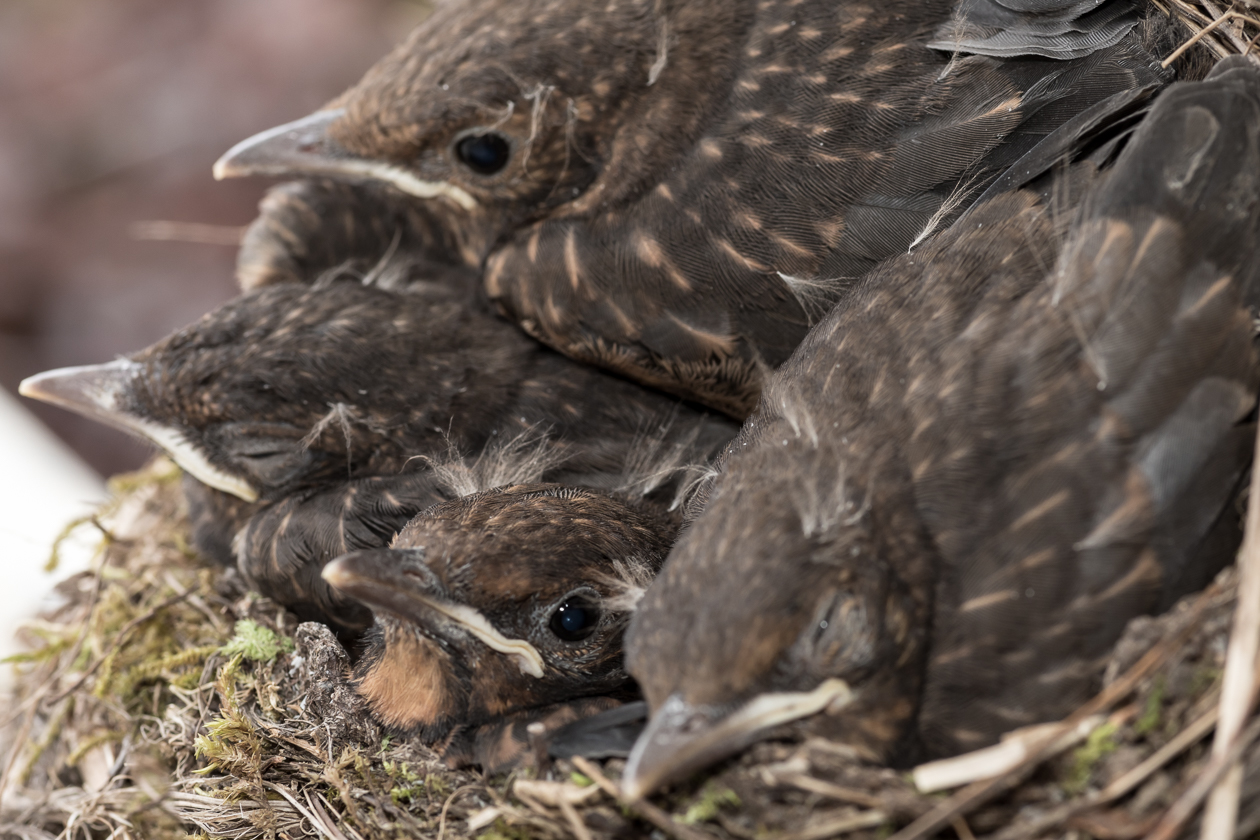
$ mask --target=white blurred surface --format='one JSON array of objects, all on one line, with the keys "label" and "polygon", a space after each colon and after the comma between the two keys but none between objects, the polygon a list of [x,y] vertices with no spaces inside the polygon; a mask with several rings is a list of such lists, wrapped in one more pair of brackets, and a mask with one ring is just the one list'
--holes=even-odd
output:
[{"label": "white blurred surface", "polygon": [[[63,547],[60,567],[51,575],[43,570],[55,538],[71,519],[90,513],[105,497],[104,482],[4,389],[0,387],[0,658],[19,650],[13,634],[21,623],[34,614],[57,580],[86,567],[92,552],[93,533],[82,533]],[[12,666],[0,666],[0,689],[7,688],[12,676]]]}]

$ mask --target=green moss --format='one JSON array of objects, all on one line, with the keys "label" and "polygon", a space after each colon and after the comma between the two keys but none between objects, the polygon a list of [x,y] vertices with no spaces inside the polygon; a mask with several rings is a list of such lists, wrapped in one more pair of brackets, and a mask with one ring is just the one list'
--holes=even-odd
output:
[{"label": "green moss", "polygon": [[50,720],[43,735],[32,747],[24,766],[19,774],[19,784],[27,785],[35,765],[43,754],[47,751],[60,736],[67,718],[74,709],[74,698],[72,697],[64,701]]},{"label": "green moss", "polygon": [[194,741],[195,756],[207,760],[207,766],[194,772],[204,775],[219,770],[243,779],[257,778],[263,756],[264,741],[244,714],[237,700],[236,683],[243,658],[243,654],[238,654],[220,670],[215,684],[223,703],[219,717],[207,723],[207,733],[199,736]]},{"label": "green moss", "polygon": [[43,662],[56,657],[71,646],[72,641],[69,637],[46,638],[46,643],[41,647],[35,650],[16,653],[0,659],[0,664],[17,664]]},{"label": "green moss", "polygon": [[62,546],[77,529],[83,525],[96,522],[96,513],[70,520],[55,537],[50,552],[49,557],[43,568],[45,572],[50,573],[55,572],[60,564]]},{"label": "green moss", "polygon": [[1088,784],[1098,763],[1117,748],[1117,727],[1110,723],[1104,723],[1095,729],[1088,737],[1085,744],[1075,750],[1072,756],[1072,764],[1067,778],[1063,783],[1064,790],[1073,796],[1084,791]]},{"label": "green moss", "polygon": [[220,652],[228,656],[242,656],[247,659],[259,662],[271,662],[282,652],[291,652],[294,648],[292,640],[282,636],[252,620],[245,619],[235,622],[235,636],[221,648]]},{"label": "green moss", "polygon": [[412,771],[406,762],[398,763],[390,761],[385,761],[382,766],[386,773],[395,784],[389,791],[391,799],[397,804],[410,804],[418,800],[426,792],[424,780]]},{"label": "green moss", "polygon": [[685,825],[694,825],[699,823],[712,821],[724,806],[738,808],[742,803],[733,790],[710,783],[705,785],[698,798],[678,820]]},{"label": "green moss", "polygon": [[145,467],[137,471],[115,475],[108,480],[107,487],[112,496],[128,496],[144,488],[156,485],[167,485],[179,481],[183,473],[172,461],[164,457],[157,457]]},{"label": "green moss", "polygon": [[449,787],[445,780],[438,775],[430,774],[425,777],[424,783],[425,787],[431,791],[435,797],[447,797],[451,792]]},{"label": "green moss", "polygon": [[202,666],[207,658],[220,650],[220,646],[215,643],[165,655],[140,664],[129,669],[118,681],[117,693],[124,696],[132,695],[142,683],[153,681],[170,672],[192,668],[184,674],[172,677],[169,682],[191,689],[200,683]]}]

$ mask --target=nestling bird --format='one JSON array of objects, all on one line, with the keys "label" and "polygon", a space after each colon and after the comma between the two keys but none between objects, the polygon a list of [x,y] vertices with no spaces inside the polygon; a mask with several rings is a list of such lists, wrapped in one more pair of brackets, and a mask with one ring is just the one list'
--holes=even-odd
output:
[{"label": "nestling bird", "polygon": [[[190,491],[201,546],[219,551],[234,544],[241,570],[258,589],[308,618],[324,618],[354,629],[371,619],[363,606],[334,596],[318,575],[323,563],[352,549],[384,546],[403,524],[421,510],[461,492],[433,470],[451,454],[477,459],[492,473],[597,487],[637,485],[637,492],[670,503],[681,465],[703,461],[734,435],[735,426],[669,397],[559,356],[473,305],[459,289],[422,282],[404,271],[406,292],[344,279],[315,285],[279,284],[240,297],[146,350],[112,363],[46,372],[23,382],[22,393],[76,410],[152,440],[208,489]],[[216,489],[251,504],[243,505],[213,496]],[[376,278],[388,287],[389,271]]]},{"label": "nestling bird", "polygon": [[245,290],[277,283],[311,283],[331,271],[354,272],[365,277],[405,260],[409,268],[406,278],[468,290],[475,288],[476,272],[461,260],[455,240],[426,205],[410,200],[388,186],[370,183],[353,184],[326,179],[309,179],[281,184],[271,189],[261,203],[259,217],[247,229],[237,259],[237,278]]},{"label": "nestling bird", "polygon": [[1233,501],[1251,457],[1259,367],[1253,341],[1260,245],[1260,69],[1242,59],[1224,62],[1207,82],[1176,84],[1161,95],[1111,166],[1127,115],[1109,140],[1103,131],[1070,169],[1023,190],[987,199],[936,240],[873,271],[809,336],[770,381],[758,411],[729,446],[703,513],[687,528],[637,610],[627,637],[627,661],[653,713],[627,764],[624,786],[635,797],[742,748],[773,726],[801,718],[808,730],[848,743],[870,760],[895,763],[975,749],[1022,725],[1063,717],[1090,695],[1112,646],[1131,617],[1167,607],[1230,560],[1241,534]]},{"label": "nestling bird", "polygon": [[[993,0],[894,0],[880,4],[808,0],[534,0],[447,2],[349,91],[315,114],[242,141],[215,165],[216,177],[311,174],[380,181],[427,205],[504,314],[559,351],[741,417],[754,409],[764,367],[778,365],[856,279],[884,258],[904,251],[960,213],[988,182],[1068,118],[1114,92],[1164,84],[1172,75],[1158,66],[1172,24],[1137,0],[1045,0],[1003,5]],[[266,281],[255,265],[242,271],[245,282]]]},{"label": "nestling bird", "polygon": [[523,728],[529,720],[546,719],[552,727],[608,708],[636,694],[622,662],[622,635],[630,612],[663,561],[679,525],[677,518],[622,497],[554,484],[527,484],[499,488],[439,504],[407,523],[388,549],[353,552],[330,563],[322,573],[338,590],[370,606],[377,617],[353,680],[375,717],[393,732],[419,738],[436,746],[453,763],[479,762],[490,772],[514,764],[527,744]]}]

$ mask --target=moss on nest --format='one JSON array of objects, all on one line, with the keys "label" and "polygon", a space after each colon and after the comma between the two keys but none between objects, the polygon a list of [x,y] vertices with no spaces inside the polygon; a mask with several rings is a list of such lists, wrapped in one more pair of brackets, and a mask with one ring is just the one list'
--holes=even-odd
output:
[{"label": "moss on nest", "polygon": [[[64,602],[28,627],[29,651],[13,659],[20,673],[17,694],[4,715],[7,790],[0,813],[0,836],[34,838],[59,836],[290,838],[323,836],[349,840],[415,836],[533,838],[640,836],[658,827],[677,837],[768,838],[885,837],[954,798],[917,793],[907,774],[860,764],[841,745],[820,741],[766,741],[714,773],[659,798],[655,807],[617,802],[601,788],[618,775],[623,762],[557,764],[496,779],[449,769],[427,748],[385,737],[362,714],[342,678],[346,655],[325,628],[298,624],[288,612],[246,590],[236,571],[206,564],[189,551],[177,471],[160,459],[147,469],[114,482],[112,503],[82,526],[100,530],[101,547],[92,571],[72,576],[56,587]],[[981,806],[963,812],[938,834],[992,833],[1003,839],[1059,835],[1074,828],[1108,837],[1150,826],[1202,769],[1210,745],[1209,728],[1118,798],[1107,788],[1209,714],[1215,705],[1234,595],[1231,571],[1212,588],[1162,617],[1137,619],[1117,648],[1107,678],[1116,683],[1155,649],[1159,665],[1113,702],[1083,736]],[[1260,825],[1260,776],[1250,774],[1244,787],[1243,826]]]}]

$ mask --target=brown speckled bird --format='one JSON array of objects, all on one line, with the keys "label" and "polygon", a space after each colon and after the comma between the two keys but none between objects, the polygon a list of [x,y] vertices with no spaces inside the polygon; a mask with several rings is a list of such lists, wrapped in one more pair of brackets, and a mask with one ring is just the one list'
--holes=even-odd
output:
[{"label": "brown speckled bird", "polygon": [[676,534],[679,519],[625,498],[555,484],[527,484],[498,488],[437,505],[408,522],[388,549],[354,552],[331,562],[322,575],[340,591],[369,605],[377,617],[353,680],[375,717],[392,731],[435,745],[455,765],[472,761],[492,772],[515,764],[525,747],[524,726],[531,720],[546,720],[550,727],[609,708],[636,693],[622,660],[622,635],[631,610],[659,568]]},{"label": "brown speckled bird", "polygon": [[[470,459],[483,487],[525,477],[598,487],[637,485],[637,493],[670,497],[679,478],[677,468],[706,459],[735,433],[735,424],[555,353],[473,305],[447,285],[419,282],[404,272],[406,292],[350,280],[268,286],[237,299],[144,351],[113,363],[47,372],[23,382],[22,393],[76,410],[145,437],[162,448],[205,488],[189,487],[199,545],[219,553],[231,546],[246,577],[262,591],[306,616],[361,627],[370,617],[364,607],[332,596],[318,574],[324,562],[353,549],[381,546],[416,512],[473,487],[445,467],[454,455]],[[388,287],[388,270],[375,279]],[[226,500],[207,487],[237,497]]]},{"label": "brown speckled bird", "polygon": [[[1040,0],[1004,5],[992,0],[896,0],[875,4],[829,0],[458,0],[444,4],[355,87],[310,117],[260,134],[229,151],[215,166],[216,176],[313,174],[382,181],[428,207],[501,310],[532,335],[563,352],[744,418],[755,405],[764,365],[779,365],[836,299],[878,261],[905,250],[955,216],[999,173],[1066,119],[1114,92],[1165,83],[1172,73],[1159,68],[1169,24],[1138,0]],[[266,278],[254,265],[242,273],[246,283]]]},{"label": "brown speckled bird", "polygon": [[931,244],[880,267],[817,327],[768,385],[760,407],[729,447],[704,511],[684,533],[632,619],[626,658],[653,711],[625,771],[626,791],[636,797],[741,748],[775,725],[805,717],[808,730],[848,743],[871,760],[895,762],[971,750],[1018,726],[1060,718],[1086,699],[1125,623],[1203,585],[1231,557],[1241,534],[1233,501],[1251,457],[1259,366],[1253,342],[1260,246],[1260,69],[1242,59],[1223,63],[1208,81],[1175,85],[1163,94],[1111,166],[1116,146],[1101,133],[1091,155],[1038,189],[1003,194],[983,203]]}]

